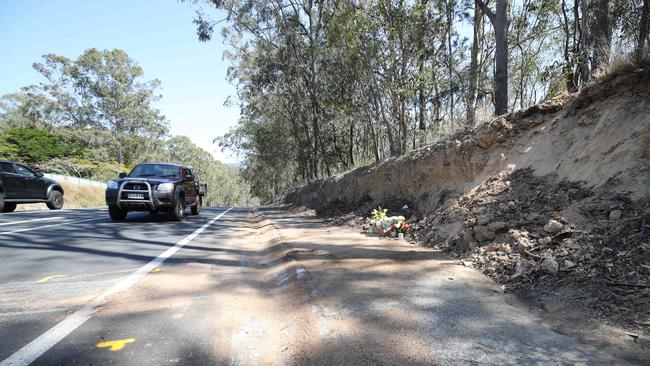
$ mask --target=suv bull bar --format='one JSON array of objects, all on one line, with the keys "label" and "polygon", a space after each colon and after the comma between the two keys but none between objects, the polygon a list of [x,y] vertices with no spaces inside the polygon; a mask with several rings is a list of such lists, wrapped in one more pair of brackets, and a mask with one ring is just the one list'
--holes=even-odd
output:
[{"label": "suv bull bar", "polygon": [[[153,199],[153,193],[151,188],[151,184],[147,181],[139,178],[124,178],[125,181],[121,184],[118,191],[117,202],[118,207],[122,208],[122,203],[124,203],[127,207],[129,203],[133,203],[143,205],[148,205],[151,210],[156,210],[155,205]],[[124,189],[124,186],[128,183],[138,183],[146,185],[148,194],[148,199],[122,199],[122,193],[125,192],[143,193],[143,190],[138,190]]]}]

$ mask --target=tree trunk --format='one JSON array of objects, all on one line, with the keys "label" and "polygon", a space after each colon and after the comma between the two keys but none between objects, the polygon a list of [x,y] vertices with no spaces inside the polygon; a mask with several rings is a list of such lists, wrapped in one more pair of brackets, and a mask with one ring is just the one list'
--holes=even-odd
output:
[{"label": "tree trunk", "polygon": [[473,28],[473,40],[471,52],[471,58],[469,72],[469,82],[467,103],[466,110],[466,122],[468,127],[471,127],[475,125],[475,114],[477,99],[478,81],[479,79],[478,74],[479,60],[481,57],[481,52],[482,48],[480,43],[482,38],[482,32],[483,14],[475,0]]},{"label": "tree trunk", "polygon": [[428,0],[421,0],[420,5],[422,14],[420,21],[420,33],[418,41],[420,56],[419,54],[418,67],[419,84],[418,87],[418,126],[420,130],[426,130],[426,104],[424,74],[427,48],[424,44],[424,39],[427,33],[426,32],[428,24],[427,11]]},{"label": "tree trunk", "polygon": [[650,0],[643,0],[643,4],[640,22],[639,35],[636,53],[637,53],[637,57],[640,61],[645,55],[646,41],[648,36],[650,17]]},{"label": "tree trunk", "polygon": [[[565,33],[564,46],[564,58],[565,64],[563,68],[563,73],[565,81],[565,87],[568,92],[572,92],[576,91],[575,86],[573,80],[573,65],[570,51],[569,50],[569,43],[571,36],[569,25],[569,20],[567,15],[566,2],[565,0],[562,0],[561,6],[563,18],[563,28]],[[574,47],[573,51],[575,51],[575,39],[574,42]],[[577,22],[577,18],[574,19],[574,23]]]},{"label": "tree trunk", "polygon": [[508,63],[507,32],[507,14],[508,0],[497,0],[497,8],[494,25],[495,29],[496,46],[495,57],[495,115],[501,115],[507,113],[508,109]]},{"label": "tree trunk", "polygon": [[450,122],[453,126],[454,120],[454,101],[453,78],[453,54],[452,41],[453,19],[453,15],[454,5],[453,0],[448,0],[446,4],[447,16],[447,34],[448,62],[447,60],[448,68],[448,80],[450,101],[449,108]]},{"label": "tree trunk", "polygon": [[591,34],[593,35],[593,43],[592,74],[602,67],[607,65],[609,61],[609,56],[611,44],[611,34],[609,14],[609,0],[599,0],[594,2],[594,20]]},{"label": "tree trunk", "polygon": [[581,84],[583,85],[588,82],[590,74],[589,69],[589,59],[588,55],[590,47],[589,45],[590,41],[590,38],[588,34],[588,17],[589,13],[588,0],[580,0],[580,5],[581,13],[582,17],[580,21],[581,27],[580,41],[581,49],[580,55],[581,59],[580,65],[581,73]]},{"label": "tree trunk", "polygon": [[481,7],[483,11],[488,17],[494,28],[495,32],[496,47],[495,54],[495,73],[494,77],[495,81],[495,115],[501,115],[507,113],[508,109],[508,59],[507,36],[507,18],[508,0],[497,0],[496,13],[491,10],[482,0],[476,0]]}]

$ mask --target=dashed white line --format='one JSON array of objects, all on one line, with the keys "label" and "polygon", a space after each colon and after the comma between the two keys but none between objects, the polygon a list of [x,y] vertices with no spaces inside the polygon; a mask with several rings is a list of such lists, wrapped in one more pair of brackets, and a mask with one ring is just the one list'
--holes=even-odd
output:
[{"label": "dashed white line", "polygon": [[28,223],[37,221],[41,221],[60,220],[64,218],[62,217],[50,217],[46,218],[34,219],[28,220],[16,221],[14,222],[0,223],[0,226],[9,225],[13,225],[17,224]]},{"label": "dashed white line", "polygon": [[140,268],[123,280],[119,282],[68,317],[16,352],[0,363],[0,366],[19,366],[28,365],[46,352],[64,338],[84,323],[105,304],[107,298],[122,291],[128,289],[144,277],[153,269],[161,265],[164,261],[190,242],[211,225],[232,209],[230,208],[218,215],[151,261]]}]

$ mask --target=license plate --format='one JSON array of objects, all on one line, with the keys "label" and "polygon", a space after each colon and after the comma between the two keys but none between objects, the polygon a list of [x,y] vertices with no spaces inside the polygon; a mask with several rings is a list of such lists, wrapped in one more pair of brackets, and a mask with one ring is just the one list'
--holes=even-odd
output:
[{"label": "license plate", "polygon": [[144,199],[144,194],[134,193],[129,193],[128,195],[128,199],[140,199],[140,200]]}]

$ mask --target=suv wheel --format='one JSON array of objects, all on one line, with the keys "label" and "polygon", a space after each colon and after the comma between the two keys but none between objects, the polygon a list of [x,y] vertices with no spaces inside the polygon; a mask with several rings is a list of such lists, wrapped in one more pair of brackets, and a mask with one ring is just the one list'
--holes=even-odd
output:
[{"label": "suv wheel", "polygon": [[17,209],[17,204],[15,203],[4,203],[4,207],[2,208],[2,212],[7,213],[15,211],[16,207]]},{"label": "suv wheel", "polygon": [[191,211],[192,215],[199,215],[200,213],[201,207],[202,205],[201,198],[199,197],[196,202],[191,208]]},{"label": "suv wheel", "polygon": [[115,206],[109,206],[109,214],[111,218],[115,221],[122,221],[127,217],[128,211]]},{"label": "suv wheel", "polygon": [[176,204],[173,210],[173,216],[175,221],[182,221],[184,216],[184,207],[183,205],[184,197],[180,195],[176,201]]},{"label": "suv wheel", "polygon": [[64,203],[63,196],[61,192],[56,190],[53,190],[50,194],[48,200],[46,204],[49,209],[54,210],[58,210],[62,208]]}]

